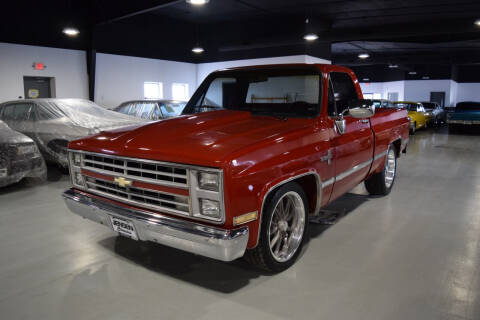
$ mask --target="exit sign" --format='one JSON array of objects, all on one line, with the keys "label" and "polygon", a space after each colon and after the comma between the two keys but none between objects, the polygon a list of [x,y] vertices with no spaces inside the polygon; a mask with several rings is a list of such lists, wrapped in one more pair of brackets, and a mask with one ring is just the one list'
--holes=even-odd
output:
[{"label": "exit sign", "polygon": [[46,67],[47,66],[43,63],[39,62],[34,62],[33,65],[33,69],[36,70],[44,70]]}]

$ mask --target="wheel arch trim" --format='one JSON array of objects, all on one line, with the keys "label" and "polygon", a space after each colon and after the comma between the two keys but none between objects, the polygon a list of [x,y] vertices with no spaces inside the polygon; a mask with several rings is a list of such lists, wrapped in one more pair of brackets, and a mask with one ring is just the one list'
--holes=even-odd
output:
[{"label": "wheel arch trim", "polygon": [[316,170],[311,169],[306,172],[295,174],[291,176],[285,177],[276,183],[275,183],[268,187],[262,198],[260,213],[260,218],[258,224],[258,229],[256,241],[254,248],[258,246],[260,235],[262,229],[262,225],[264,209],[266,201],[269,195],[275,190],[283,185],[303,177],[310,176],[308,175],[314,176],[316,182],[317,192],[317,198],[315,210],[315,215],[319,212],[321,205],[322,195],[322,191],[324,187],[324,182],[322,183],[320,176]]}]

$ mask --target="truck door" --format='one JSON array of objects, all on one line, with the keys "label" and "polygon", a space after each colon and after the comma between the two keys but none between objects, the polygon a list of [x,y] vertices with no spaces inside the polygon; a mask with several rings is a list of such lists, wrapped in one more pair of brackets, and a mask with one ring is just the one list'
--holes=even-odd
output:
[{"label": "truck door", "polygon": [[[345,115],[346,125],[345,133],[341,134],[338,130],[333,130],[332,145],[334,149],[335,173],[335,179],[331,199],[334,200],[354,187],[364,180],[369,171],[373,155],[374,141],[373,133],[368,119],[360,119],[354,118],[347,114]],[[334,117],[337,117],[343,111],[348,108],[349,102],[359,98],[352,79],[350,75],[342,72],[331,72],[329,84],[334,100]]]}]

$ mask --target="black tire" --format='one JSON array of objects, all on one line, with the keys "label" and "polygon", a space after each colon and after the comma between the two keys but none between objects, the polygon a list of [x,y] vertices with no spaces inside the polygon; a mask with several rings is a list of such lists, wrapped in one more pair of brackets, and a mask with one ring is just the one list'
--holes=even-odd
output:
[{"label": "black tire", "polygon": [[[308,213],[309,211],[307,198],[305,193],[301,186],[293,181],[280,187],[266,200],[262,218],[260,236],[257,247],[246,251],[245,258],[249,263],[259,268],[272,272],[280,272],[287,269],[294,264],[301,252],[305,241],[308,227]],[[287,194],[291,195],[295,194],[299,196],[303,205],[304,210],[303,215],[303,220],[304,224],[300,239],[296,248],[289,259],[285,261],[279,261],[275,258],[270,245],[269,232],[271,224],[273,220],[273,215],[279,201],[284,199]]]},{"label": "black tire", "polygon": [[448,124],[448,128],[449,134],[454,134],[458,132],[458,127],[456,125],[452,124]]},{"label": "black tire", "polygon": [[410,129],[410,133],[411,135],[415,135],[416,129],[416,122],[414,122],[413,128]]},{"label": "black tire", "polygon": [[[395,182],[398,152],[394,146],[390,145],[386,155],[384,169],[380,172],[373,175],[366,180],[365,181],[365,186],[370,195],[380,195],[384,196],[389,194],[391,191]],[[391,177],[387,173],[389,157],[391,157],[391,153],[393,153],[394,171],[391,183],[387,183],[387,179]]]}]

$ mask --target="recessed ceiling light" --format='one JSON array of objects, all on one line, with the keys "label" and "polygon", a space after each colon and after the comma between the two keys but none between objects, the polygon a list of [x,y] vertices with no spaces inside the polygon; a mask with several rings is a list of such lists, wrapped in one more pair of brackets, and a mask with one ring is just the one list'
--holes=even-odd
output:
[{"label": "recessed ceiling light", "polygon": [[431,78],[428,76],[423,76],[422,79],[427,80]]},{"label": "recessed ceiling light", "polygon": [[363,78],[363,81],[369,81],[371,79],[367,78]]},{"label": "recessed ceiling light", "polygon": [[478,19],[473,23],[476,25],[480,27],[480,19]]},{"label": "recessed ceiling light", "polygon": [[208,0],[186,0],[187,3],[198,6],[206,4],[210,1]]},{"label": "recessed ceiling light", "polygon": [[411,75],[415,75],[418,73],[414,71],[411,71],[407,74]]},{"label": "recessed ceiling light", "polygon": [[76,36],[81,32],[77,29],[72,27],[67,27],[63,29],[63,33],[67,35],[68,36],[72,37]]},{"label": "recessed ceiling light", "polygon": [[204,52],[204,49],[201,47],[197,47],[199,46],[195,47],[192,49],[192,52],[197,53],[195,54],[200,54]]},{"label": "recessed ceiling light", "polygon": [[392,68],[398,68],[398,65],[396,64],[391,64],[387,67]]},{"label": "recessed ceiling light", "polygon": [[314,33],[309,33],[305,35],[304,38],[305,40],[310,41],[314,41],[318,39],[318,35]]},{"label": "recessed ceiling light", "polygon": [[366,59],[370,57],[371,56],[367,53],[362,53],[358,55],[358,58],[362,59]]}]

